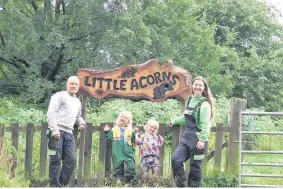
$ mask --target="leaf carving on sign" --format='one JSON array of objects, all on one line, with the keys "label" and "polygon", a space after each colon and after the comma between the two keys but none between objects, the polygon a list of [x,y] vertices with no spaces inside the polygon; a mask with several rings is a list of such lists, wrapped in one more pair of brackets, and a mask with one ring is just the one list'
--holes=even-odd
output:
[{"label": "leaf carving on sign", "polygon": [[191,73],[181,68],[174,66],[173,62],[169,60],[162,64],[157,60],[153,59],[139,65],[131,65],[109,70],[99,70],[84,68],[79,69],[78,74],[80,81],[80,92],[94,97],[100,99],[117,97],[126,98],[133,100],[147,100],[155,102],[162,102],[169,98],[176,98],[180,100],[185,100],[191,93],[191,88],[192,77]]}]

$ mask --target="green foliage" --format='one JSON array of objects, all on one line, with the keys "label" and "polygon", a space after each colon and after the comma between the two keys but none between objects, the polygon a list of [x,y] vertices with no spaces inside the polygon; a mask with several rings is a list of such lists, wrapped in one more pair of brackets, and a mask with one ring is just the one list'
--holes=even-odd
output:
[{"label": "green foliage", "polygon": [[237,178],[234,176],[230,175],[225,172],[215,171],[213,171],[209,173],[207,177],[206,175],[202,180],[202,187],[216,187],[214,188],[221,187],[237,187],[236,180],[237,182]]},{"label": "green foliage", "polygon": [[223,123],[224,126],[228,126],[229,119],[228,121],[229,115],[230,103],[229,99],[224,98],[226,97],[221,96],[220,97],[216,99],[214,104],[215,106],[215,113],[214,124],[219,123]]},{"label": "green foliage", "polygon": [[[221,65],[221,74],[231,76],[232,86],[231,90],[224,90],[229,97],[236,97],[248,99],[248,107],[265,107],[267,111],[279,111],[283,105],[280,99],[280,92],[277,90],[282,88],[282,74],[278,75],[282,70],[282,44],[280,41],[282,34],[282,25],[279,24],[274,15],[275,10],[271,7],[268,7],[264,1],[260,1],[248,0],[244,1],[230,0],[221,0],[219,1],[209,0],[207,1],[196,1],[200,9],[194,9],[194,15],[198,16],[199,20],[203,21],[209,25],[216,25],[214,36],[214,41],[222,47],[227,47],[227,50],[222,50],[223,54],[220,59]],[[216,83],[213,77],[213,84],[222,84],[219,78]],[[272,40],[275,36],[280,40]],[[216,89],[213,85],[212,89]]]},{"label": "green foliage", "polygon": [[12,178],[10,178],[10,171],[11,161],[10,156],[11,151],[6,149],[9,146],[4,143],[4,148],[0,154],[0,163],[1,161],[0,168],[0,186],[3,187],[28,187],[30,182],[25,180],[23,177],[23,175],[17,175],[16,177]]},{"label": "green foliage", "polygon": [[154,103],[146,101],[134,102],[129,100],[119,99],[115,99],[105,102],[101,107],[88,107],[87,122],[91,122],[97,125],[100,123],[115,122],[118,116],[121,111],[131,111],[133,116],[133,122],[138,125],[142,125],[146,123],[149,118],[155,119],[161,123],[165,123],[169,124],[172,119],[180,114],[180,106],[178,101],[170,99],[162,103]]},{"label": "green foliage", "polygon": [[[19,4],[16,0],[3,3],[5,10],[0,12],[0,48],[2,53],[0,57],[0,86],[4,93],[18,94],[23,102],[39,104],[46,108],[51,95],[57,91],[64,89],[67,76],[76,75],[79,68],[110,69],[125,65],[139,64],[153,58],[161,60],[172,59],[175,65],[192,72],[194,76],[201,75],[207,78],[215,96],[247,98],[250,107],[264,107],[268,110],[279,110],[283,103],[280,97],[282,85],[282,42],[273,40],[274,36],[281,40],[282,26],[276,22],[271,8],[261,1],[246,0],[194,1],[196,0],[142,1],[136,0],[119,2],[86,0],[82,2],[71,0],[66,4],[64,14],[55,14],[50,5],[41,1],[24,1]],[[37,4],[37,10],[31,3]]]},{"label": "green foliage", "polygon": [[195,14],[197,15],[208,24],[216,24],[216,29],[214,35],[215,40],[216,44],[226,45],[230,45],[238,51],[242,53],[246,53],[250,49],[255,48],[260,56],[271,52],[275,44],[271,40],[272,36],[281,36],[282,29],[275,17],[272,11],[274,11],[272,7],[268,7],[264,1],[244,0],[246,1],[230,0],[221,0],[217,1],[211,0],[206,1],[196,1],[199,6],[199,9],[195,9]]},{"label": "green foliage", "polygon": [[0,98],[0,105],[1,103],[0,110],[0,115],[1,113],[0,120],[0,124],[5,124],[18,123],[22,124],[31,123],[38,125],[44,122],[47,122],[46,113],[46,112],[31,106],[28,106],[24,104],[22,104],[18,98]]},{"label": "green foliage", "polygon": [[[93,124],[97,125],[100,123],[115,122],[120,112],[126,110],[132,112],[133,118],[133,122],[138,125],[142,125],[146,123],[148,119],[155,119],[161,123],[169,124],[172,120],[181,115],[181,105],[179,101],[173,99],[169,99],[164,102],[160,103],[154,103],[147,101],[133,102],[129,100],[119,99],[112,99],[105,102],[99,107],[92,107],[90,104],[88,108],[87,118],[87,122],[95,123]],[[229,109],[229,100],[223,97],[219,97],[215,102],[215,119],[214,123],[223,123],[225,127],[228,125]]]},{"label": "green foliage", "polygon": [[278,71],[282,72],[282,63],[277,61],[272,60],[268,60],[260,58],[253,50],[250,57],[242,57],[241,59],[235,67],[235,71],[232,74],[235,80],[235,85],[233,91],[233,95],[242,98],[248,99],[248,103],[249,107],[264,107],[268,111],[276,111],[276,109],[273,109],[274,105],[274,102],[281,102],[278,92],[278,88],[279,89],[283,88],[281,75],[276,74]]},{"label": "green foliage", "polygon": [[105,185],[101,186],[97,183],[95,183],[90,187],[112,187],[117,188],[124,187],[122,188],[139,187],[148,188],[159,187],[163,187],[168,188],[173,186],[173,184],[168,174],[157,178],[152,176],[151,173],[143,184],[140,179],[140,175],[135,177],[130,183],[126,183],[125,181],[112,177],[108,178],[105,178]]}]

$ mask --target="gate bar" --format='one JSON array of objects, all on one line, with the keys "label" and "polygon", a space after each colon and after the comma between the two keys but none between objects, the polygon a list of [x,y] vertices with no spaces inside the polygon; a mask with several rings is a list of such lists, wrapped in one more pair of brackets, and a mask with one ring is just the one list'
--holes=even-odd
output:
[{"label": "gate bar", "polygon": [[241,151],[241,153],[250,154],[283,154],[283,151]]},{"label": "gate bar", "polygon": [[266,166],[279,167],[283,167],[283,164],[272,164],[258,163],[241,163],[241,165],[248,166]]},{"label": "gate bar", "polygon": [[282,188],[282,186],[276,185],[260,185],[246,184],[242,184],[241,187],[245,187],[260,188]]},{"label": "gate bar", "polygon": [[283,116],[283,112],[246,112],[242,111],[241,114],[244,115],[262,115],[277,116]]},{"label": "gate bar", "polygon": [[[278,135],[282,135],[281,132],[272,132],[274,133],[251,131],[242,131],[243,119],[243,115],[258,115],[277,116],[283,116],[283,112],[251,112],[241,111],[239,115],[239,126],[240,124],[239,131],[239,157],[240,161],[239,166],[239,186],[242,187],[276,187],[277,189],[277,186],[259,185],[260,186],[254,185],[242,184],[242,177],[266,177],[279,178],[283,178],[283,176],[279,175],[274,175],[254,174],[242,174],[242,166],[246,164],[241,163],[243,154],[242,149],[242,134],[250,134],[248,133],[255,134],[261,134]],[[251,153],[258,154],[263,153],[259,151],[255,152],[250,151],[246,151],[246,153]],[[276,154],[280,153],[281,154],[283,153],[279,151],[279,152],[270,151],[268,152],[262,152],[264,153],[271,154],[269,153],[273,152]],[[264,165],[256,164],[251,165],[253,166],[257,166],[255,165],[262,166]],[[280,166],[282,165],[276,164],[276,166]],[[279,186],[280,189],[283,186]],[[272,165],[270,164],[269,164],[270,166]]]},{"label": "gate bar", "polygon": [[283,135],[283,132],[267,132],[253,131],[242,131],[242,134],[260,134],[275,135]]},{"label": "gate bar", "polygon": [[283,175],[276,175],[262,174],[241,174],[242,177],[262,177],[277,178],[283,178]]}]

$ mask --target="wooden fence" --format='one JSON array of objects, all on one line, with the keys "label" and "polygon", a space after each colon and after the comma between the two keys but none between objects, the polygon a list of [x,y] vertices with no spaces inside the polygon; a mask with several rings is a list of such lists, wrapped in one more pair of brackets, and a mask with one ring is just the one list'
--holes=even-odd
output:
[{"label": "wooden fence", "polygon": [[[91,162],[93,139],[93,133],[99,132],[99,143],[98,166],[97,178],[94,178],[99,181],[103,181],[106,174],[111,171],[111,144],[106,142],[103,126],[107,123],[103,123],[98,126],[94,126],[90,123],[87,123],[85,131],[78,132],[75,128],[74,132],[77,148],[79,149],[77,165],[70,182],[70,186],[81,186],[91,180]],[[43,178],[47,176],[47,140],[46,131],[48,127],[47,123],[45,123],[40,126],[36,126],[30,123],[25,126],[19,126],[19,124],[15,123],[8,126],[0,126],[0,153],[2,150],[4,139],[4,134],[7,132],[11,132],[12,147],[13,146],[15,150],[12,154],[11,159],[12,164],[11,167],[11,177],[15,177],[15,171],[17,167],[17,152],[19,148],[19,138],[20,132],[24,132],[26,145],[24,163],[24,169],[26,178],[30,178],[32,174],[32,164],[34,145],[34,132],[40,132],[40,149],[39,172],[39,177]],[[230,113],[230,125],[225,127],[223,124],[216,124],[216,127],[211,128],[211,132],[215,134],[215,149],[205,153],[204,168],[205,169],[207,162],[214,157],[214,166],[219,169],[221,168],[222,156],[222,150],[226,147],[228,147],[227,152],[226,162],[228,162],[225,170],[237,176],[237,154],[238,152],[237,145],[239,126],[237,117],[242,108],[240,102],[231,100],[231,102],[234,107]],[[165,124],[160,124],[159,134],[165,137],[165,134],[172,133],[172,137],[171,152],[173,153],[179,143],[179,139],[180,127],[176,126],[171,128],[165,126]],[[164,144],[160,150],[160,160],[163,165],[164,159]],[[225,131],[229,133],[229,138],[223,141]],[[163,175],[163,166],[161,166],[160,174]]]},{"label": "wooden fence", "polygon": [[[94,132],[99,132],[99,159],[97,179],[103,180],[106,174],[111,172],[111,143],[106,142],[104,131],[103,129],[104,123],[99,126],[94,126],[90,123],[87,123],[85,132],[80,132],[80,136],[84,135],[84,137],[77,138],[79,132],[74,132],[77,146],[79,150],[79,158],[77,171],[77,178],[72,177],[72,180],[78,185],[84,181],[91,179],[90,177],[92,146],[92,137]],[[30,178],[32,174],[32,165],[34,145],[33,144],[35,132],[41,132],[40,144],[39,177],[41,178],[46,177],[47,171],[47,161],[48,157],[47,152],[47,142],[46,131],[48,126],[46,123],[36,127],[34,124],[27,124],[25,127],[15,123],[7,127],[0,127],[0,138],[3,142],[5,132],[11,132],[12,145],[17,153],[19,148],[19,136],[21,132],[25,132],[25,151],[24,166],[26,178]],[[221,124],[218,124],[217,127],[212,128],[210,132],[215,132],[215,150],[206,153],[206,161],[210,160],[214,155],[214,163],[220,170],[222,149],[228,146],[228,141],[223,141],[223,132],[230,132],[230,127],[225,127]],[[179,142],[179,133],[180,127],[177,126],[172,128],[167,127],[163,124],[160,124],[159,134],[165,137],[168,133],[172,133],[172,143],[171,148],[173,153]],[[14,177],[17,166],[17,155],[14,151],[12,154],[11,176]],[[164,158],[164,144],[160,150],[160,158],[161,164],[163,164]],[[163,166],[161,166],[160,173],[162,176],[163,172]],[[83,138],[85,139],[83,143]]]}]

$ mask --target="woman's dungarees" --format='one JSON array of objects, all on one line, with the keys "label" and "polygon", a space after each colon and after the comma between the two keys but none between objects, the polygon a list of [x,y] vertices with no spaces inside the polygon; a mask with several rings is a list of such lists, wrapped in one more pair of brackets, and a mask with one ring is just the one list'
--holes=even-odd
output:
[{"label": "woman's dungarees", "polygon": [[[200,187],[200,183],[202,175],[202,160],[204,156],[205,149],[196,149],[196,146],[199,140],[196,133],[202,131],[197,127],[197,123],[194,116],[198,111],[203,101],[198,104],[193,108],[188,107],[191,97],[190,98],[186,108],[184,112],[185,120],[185,127],[181,141],[177,148],[172,157],[172,162],[173,174],[178,188],[179,187],[185,187],[185,175],[183,163],[190,159],[190,172],[188,178],[188,187]],[[207,141],[205,145],[207,147]]]}]

